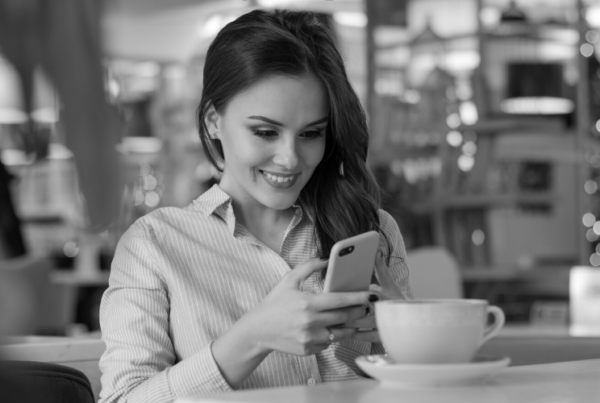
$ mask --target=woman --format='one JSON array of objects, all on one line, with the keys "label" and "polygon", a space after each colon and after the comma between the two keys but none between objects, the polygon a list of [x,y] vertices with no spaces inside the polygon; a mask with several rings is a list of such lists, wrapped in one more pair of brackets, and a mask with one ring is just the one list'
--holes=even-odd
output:
[{"label": "woman", "polygon": [[[242,389],[315,383],[358,378],[355,356],[383,352],[369,304],[381,298],[410,296],[403,241],[395,222],[378,207],[378,188],[366,168],[368,134],[363,110],[346,76],[343,63],[328,29],[309,12],[254,11],[239,18],[220,31],[208,50],[204,72],[204,85],[198,116],[201,138],[209,159],[223,174],[220,182],[184,209],[162,208],[138,220],[121,239],[112,266],[110,284],[101,305],[101,327],[107,349],[100,362],[103,371],[101,401],[168,401],[180,396]],[[374,229],[383,234],[376,266],[381,291],[322,294],[323,277],[330,249],[336,241]]]}]

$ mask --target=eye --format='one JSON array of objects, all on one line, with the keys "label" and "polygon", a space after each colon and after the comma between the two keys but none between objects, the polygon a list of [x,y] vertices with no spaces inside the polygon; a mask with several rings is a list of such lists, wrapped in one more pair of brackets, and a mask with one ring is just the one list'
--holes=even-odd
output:
[{"label": "eye", "polygon": [[324,130],[312,130],[314,131],[310,131],[304,132],[300,135],[305,138],[312,139],[318,138],[324,135]]},{"label": "eye", "polygon": [[267,140],[275,138],[278,134],[276,131],[270,130],[255,130],[254,133],[255,136],[265,139],[267,139]]}]

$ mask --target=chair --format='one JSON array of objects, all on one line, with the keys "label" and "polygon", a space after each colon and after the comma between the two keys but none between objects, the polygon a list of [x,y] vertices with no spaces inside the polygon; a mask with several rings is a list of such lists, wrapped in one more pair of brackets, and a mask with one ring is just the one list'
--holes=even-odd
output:
[{"label": "chair", "polygon": [[408,251],[407,256],[410,277],[410,281],[415,298],[423,299],[432,298],[462,298],[463,294],[461,277],[457,262],[451,254],[441,247],[424,247]]},{"label": "chair", "polygon": [[86,376],[79,370],[58,364],[29,361],[2,361],[0,365],[0,390],[2,390],[2,401],[6,403],[32,403],[36,402],[53,403],[94,403],[95,400],[90,383]]},{"label": "chair", "polygon": [[84,374],[90,383],[93,394],[97,399],[101,388],[101,372],[99,368],[99,360],[105,349],[105,343],[99,338],[81,338],[38,336],[7,337],[0,347],[0,357],[11,361],[34,361],[41,364],[45,363],[58,365],[62,367],[69,367]]}]

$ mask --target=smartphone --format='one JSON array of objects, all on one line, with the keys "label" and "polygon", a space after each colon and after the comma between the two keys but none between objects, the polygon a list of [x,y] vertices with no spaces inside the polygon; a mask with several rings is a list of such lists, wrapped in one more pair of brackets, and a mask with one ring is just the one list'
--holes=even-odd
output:
[{"label": "smartphone", "polygon": [[334,244],[330,254],[324,286],[324,292],[336,292],[367,291],[371,282],[375,261],[379,243],[379,233],[375,231],[370,231],[359,235],[345,239]]}]

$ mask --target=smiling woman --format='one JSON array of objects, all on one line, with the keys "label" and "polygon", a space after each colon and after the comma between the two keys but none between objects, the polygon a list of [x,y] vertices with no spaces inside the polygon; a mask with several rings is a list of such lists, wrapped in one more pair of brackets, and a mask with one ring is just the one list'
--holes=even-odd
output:
[{"label": "smiling woman", "polygon": [[[320,81],[312,75],[289,77],[277,75],[268,77],[256,83],[232,99],[220,116],[212,106],[206,118],[211,138],[218,139],[223,149],[225,160],[221,188],[234,198],[234,207],[242,211],[239,220],[247,227],[253,227],[244,222],[246,217],[262,217],[269,208],[276,214],[294,204],[323,157],[325,146],[325,131],[329,109],[327,95]],[[235,200],[245,200],[239,205]]]},{"label": "smiling woman", "polygon": [[[353,360],[360,355],[384,353],[369,304],[381,299],[411,296],[403,241],[395,221],[379,207],[379,191],[366,166],[368,135],[364,112],[347,78],[344,65],[329,31],[312,13],[256,10],[230,23],[218,34],[207,53],[202,97],[197,115],[204,149],[214,166],[223,173],[221,181],[184,209],[161,208],[137,221],[120,240],[111,269],[110,286],[104,296],[101,309],[101,328],[107,348],[100,365],[103,372],[101,401],[169,401],[178,396],[242,389],[316,383],[354,379],[362,374]],[[323,273],[334,242],[371,230],[380,231],[379,257],[374,264],[381,291],[323,293]]]}]

